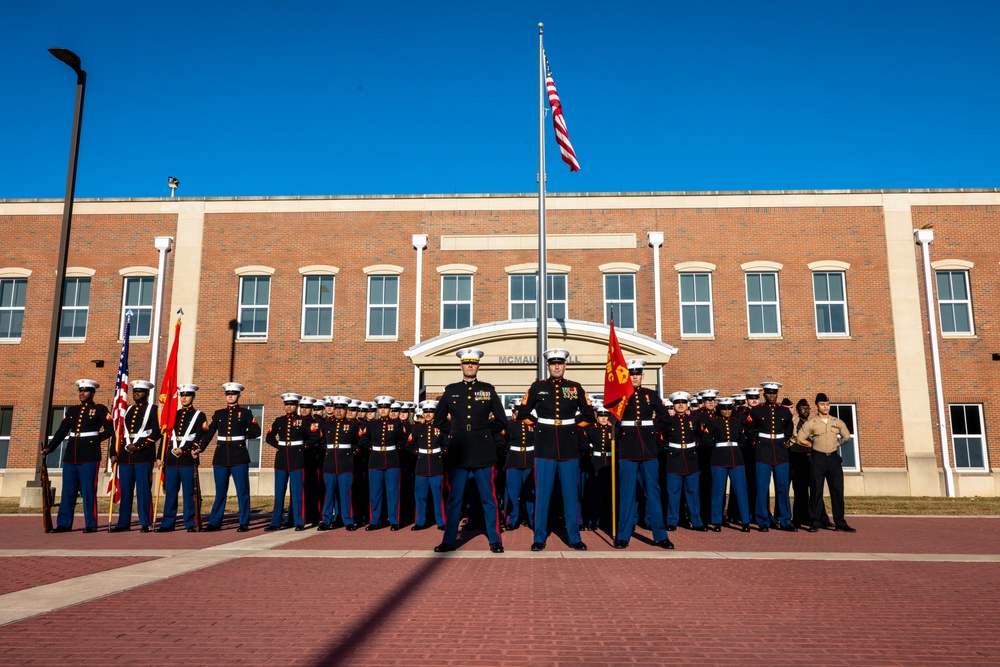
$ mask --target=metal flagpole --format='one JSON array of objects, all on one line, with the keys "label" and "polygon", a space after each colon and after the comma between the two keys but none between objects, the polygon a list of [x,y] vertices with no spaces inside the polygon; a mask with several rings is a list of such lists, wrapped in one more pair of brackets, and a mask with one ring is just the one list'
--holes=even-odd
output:
[{"label": "metal flagpole", "polygon": [[538,181],[539,189],[538,234],[537,314],[538,318],[537,350],[536,355],[538,379],[544,379],[546,375],[543,353],[547,347],[547,286],[546,261],[545,191],[545,130],[544,126],[546,90],[545,79],[545,59],[543,41],[543,24],[539,22],[539,98],[540,102],[539,119],[539,158]]}]

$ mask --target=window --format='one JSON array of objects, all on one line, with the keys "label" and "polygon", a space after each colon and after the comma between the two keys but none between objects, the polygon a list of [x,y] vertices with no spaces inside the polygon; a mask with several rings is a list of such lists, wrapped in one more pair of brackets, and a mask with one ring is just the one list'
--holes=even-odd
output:
[{"label": "window", "polygon": [[[510,275],[509,288],[509,319],[537,319],[537,296],[538,275]],[[567,319],[567,282],[565,274],[552,274],[546,273],[547,291],[547,313],[549,319],[562,320]]]},{"label": "window", "polygon": [[[51,442],[52,437],[59,427],[65,414],[67,408],[63,406],[53,406],[50,412],[49,427],[47,438],[47,442]],[[65,452],[67,447],[65,439],[57,451],[50,452],[46,459],[46,464],[49,469],[61,469]]]},{"label": "window", "polygon": [[472,275],[443,275],[442,279],[441,316],[441,330],[448,330],[462,329],[472,325]]},{"label": "window", "polygon": [[977,404],[953,404],[949,407],[955,468],[961,470],[987,471],[986,445],[983,423],[982,406]]},{"label": "window", "polygon": [[241,276],[240,281],[239,310],[238,317],[238,337],[244,339],[266,339],[268,331],[270,276]]},{"label": "window", "polygon": [[91,278],[66,278],[64,285],[63,300],[60,323],[59,335],[61,339],[76,339],[81,340],[86,337],[91,282]]},{"label": "window", "polygon": [[303,293],[302,338],[332,338],[332,327],[334,296],[334,285],[335,277],[331,275],[304,275]]},{"label": "window", "polygon": [[397,338],[398,324],[399,276],[369,275],[367,337],[372,338]]},{"label": "window", "polygon": [[779,309],[777,273],[746,273],[747,300],[749,331],[750,336],[780,336],[780,313]]},{"label": "window", "polygon": [[27,279],[17,278],[0,280],[0,339],[15,340],[21,340],[25,306],[25,298],[27,283]]},{"label": "window", "polygon": [[635,274],[604,274],[605,309],[605,323],[609,322],[613,314],[617,327],[623,329],[636,329]]},{"label": "window", "polygon": [[247,447],[251,459],[250,466],[251,469],[259,470],[261,466],[262,446],[262,439],[263,433],[267,431],[264,425],[264,414],[263,405],[247,405],[248,408],[261,426],[262,436],[247,441]]},{"label": "window", "polygon": [[10,442],[12,417],[13,407],[0,407],[0,469],[5,469],[7,464]]},{"label": "window", "polygon": [[712,286],[710,273],[680,273],[679,278],[681,313],[681,334],[689,336],[711,336],[713,331]]},{"label": "window", "polygon": [[859,453],[856,410],[855,404],[831,404],[830,414],[844,422],[852,436],[849,440],[843,442],[840,447],[843,469],[848,472],[861,472]]},{"label": "window", "polygon": [[130,337],[149,338],[151,334],[154,289],[155,277],[126,277],[124,280],[123,303],[120,335],[124,337],[124,327],[127,313],[130,309],[132,313]]},{"label": "window", "polygon": [[847,308],[845,282],[845,274],[841,272],[813,272],[813,280],[817,333],[821,335],[848,335]]},{"label": "window", "polygon": [[968,272],[959,270],[947,271],[938,270],[936,274],[942,334],[973,334],[971,304],[968,281]]}]

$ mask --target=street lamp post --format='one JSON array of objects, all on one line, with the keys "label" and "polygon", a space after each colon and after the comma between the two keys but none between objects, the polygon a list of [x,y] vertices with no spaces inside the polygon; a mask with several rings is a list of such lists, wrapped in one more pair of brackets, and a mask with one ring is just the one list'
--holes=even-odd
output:
[{"label": "street lamp post", "polygon": [[[86,73],[82,68],[81,59],[72,51],[62,48],[50,48],[49,52],[76,72],[77,81],[66,190],[56,271],[55,286],[42,407],[40,422],[40,434],[34,482],[30,486],[40,488],[41,450],[45,443],[48,429],[49,413],[54,391],[55,371],[58,353],[59,332],[72,214],[86,78]],[[22,505],[26,504],[23,497]]]}]

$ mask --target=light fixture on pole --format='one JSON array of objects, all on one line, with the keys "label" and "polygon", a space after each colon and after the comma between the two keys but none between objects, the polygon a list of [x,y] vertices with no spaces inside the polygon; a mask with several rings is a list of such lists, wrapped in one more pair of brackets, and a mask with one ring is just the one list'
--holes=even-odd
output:
[{"label": "light fixture on pole", "polygon": [[179,180],[172,176],[168,176],[168,185],[171,191],[170,197],[172,198],[175,196],[175,192],[179,184]]}]

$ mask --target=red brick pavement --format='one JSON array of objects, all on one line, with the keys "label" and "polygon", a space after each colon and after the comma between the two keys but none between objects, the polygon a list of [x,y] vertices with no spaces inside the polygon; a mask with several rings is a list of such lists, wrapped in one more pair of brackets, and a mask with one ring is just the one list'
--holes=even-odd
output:
[{"label": "red brick pavement", "polygon": [[771,665],[995,665],[1000,663],[1000,615],[995,613],[1000,564],[602,559],[360,559],[356,560],[244,558],[0,628],[0,664],[146,664],[443,665],[656,665],[669,664]]},{"label": "red brick pavement", "polygon": [[[802,531],[793,534],[773,530],[765,534],[754,531],[747,534],[726,528],[720,533],[703,533],[682,529],[669,534],[678,551],[835,552],[1000,554],[1000,518],[950,518],[851,517],[850,522],[859,532],[851,534],[825,530],[812,534]],[[414,533],[407,528],[392,533],[386,528],[371,532],[357,531],[351,534],[340,528],[285,545],[280,549],[430,549],[441,541],[442,533],[435,528]],[[527,551],[533,539],[530,529],[522,527],[502,536],[505,549]],[[459,549],[488,549],[488,543],[482,531],[459,532]],[[581,534],[590,551],[612,551],[610,535],[600,532]],[[629,551],[662,551],[653,545],[650,531],[640,530],[630,542]],[[565,531],[558,531],[548,538],[547,551],[567,551]]]},{"label": "red brick pavement", "polygon": [[145,557],[39,557],[31,556],[0,559],[0,595],[31,588],[97,572],[113,570],[117,568],[154,559]]}]

